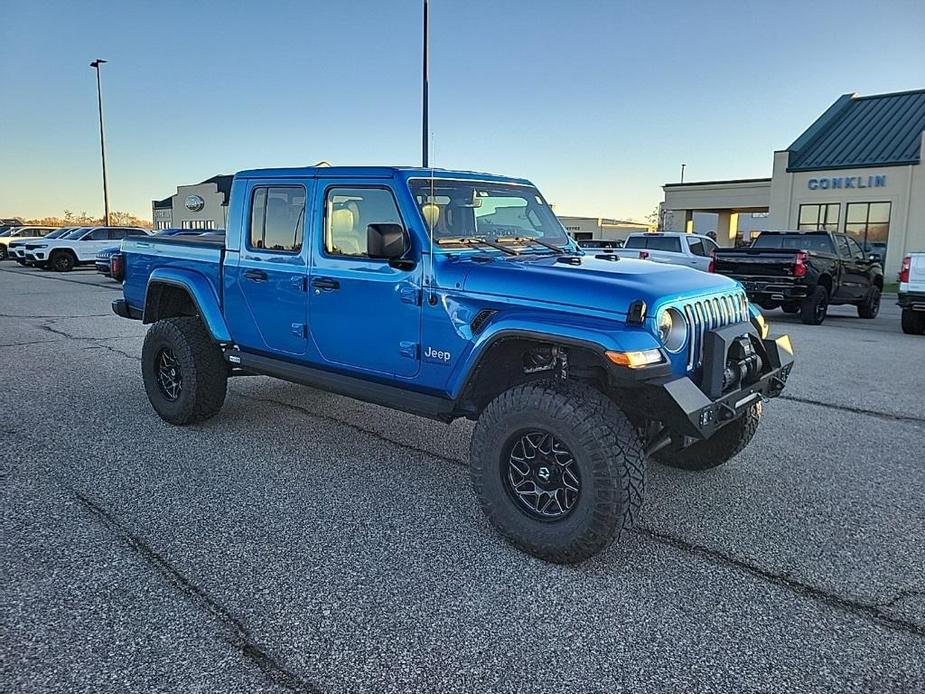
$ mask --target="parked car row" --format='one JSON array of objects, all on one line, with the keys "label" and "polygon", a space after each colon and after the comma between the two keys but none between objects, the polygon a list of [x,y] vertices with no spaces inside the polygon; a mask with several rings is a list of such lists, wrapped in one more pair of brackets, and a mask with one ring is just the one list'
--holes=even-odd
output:
[{"label": "parked car row", "polygon": [[0,260],[10,257],[22,265],[51,269],[61,272],[69,271],[80,265],[93,264],[100,249],[129,236],[148,236],[150,231],[136,227],[108,226],[93,226],[89,227],[41,228],[33,228],[43,233],[22,232],[25,227],[11,229],[17,236],[4,245]]}]

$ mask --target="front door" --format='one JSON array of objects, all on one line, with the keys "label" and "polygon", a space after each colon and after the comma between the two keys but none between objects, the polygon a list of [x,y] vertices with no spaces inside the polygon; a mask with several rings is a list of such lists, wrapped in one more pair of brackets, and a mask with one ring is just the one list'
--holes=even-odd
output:
[{"label": "front door", "polygon": [[270,184],[255,183],[248,192],[248,204],[237,267],[225,269],[236,274],[235,283],[250,315],[241,330],[236,331],[243,348],[287,355],[305,354],[307,342],[307,269],[303,244],[303,233],[309,195],[304,183],[274,182]]},{"label": "front door", "polygon": [[396,263],[367,257],[367,225],[382,223],[407,225],[401,216],[393,190],[380,182],[370,181],[368,185],[344,184],[331,180],[318,182],[316,208],[324,213],[314,215],[314,251],[309,280],[310,335],[323,361],[331,367],[378,373],[387,376],[410,377],[418,373],[420,361],[421,307],[421,263]]}]

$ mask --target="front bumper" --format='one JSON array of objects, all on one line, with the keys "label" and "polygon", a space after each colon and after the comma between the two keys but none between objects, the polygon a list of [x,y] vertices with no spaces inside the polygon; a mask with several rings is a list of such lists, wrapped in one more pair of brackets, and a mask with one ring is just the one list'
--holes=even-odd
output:
[{"label": "front bumper", "polygon": [[725,425],[743,416],[755,402],[780,395],[790,374],[794,361],[792,347],[788,336],[782,336],[777,338],[761,340],[766,365],[757,379],[714,398],[709,397],[689,376],[679,377],[670,376],[642,382],[632,388],[632,405],[628,408],[649,420],[660,422],[670,433],[700,439],[708,438]]},{"label": "front bumper", "polygon": [[904,309],[909,309],[917,311],[925,311],[925,293],[905,292],[900,292],[898,295],[897,305]]}]

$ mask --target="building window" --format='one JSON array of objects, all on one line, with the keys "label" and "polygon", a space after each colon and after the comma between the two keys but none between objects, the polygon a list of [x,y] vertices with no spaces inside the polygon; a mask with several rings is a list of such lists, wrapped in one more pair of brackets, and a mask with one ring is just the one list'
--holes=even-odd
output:
[{"label": "building window", "polygon": [[845,230],[850,235],[861,245],[865,252],[880,253],[884,258],[889,233],[891,202],[872,202],[870,203],[848,203]]},{"label": "building window", "polygon": [[799,230],[816,231],[829,231],[834,232],[838,230],[840,207],[840,203],[826,203],[824,204],[808,204],[800,205],[799,212]]},{"label": "building window", "polygon": [[181,228],[188,229],[214,229],[215,227],[214,220],[185,220],[181,222]]}]

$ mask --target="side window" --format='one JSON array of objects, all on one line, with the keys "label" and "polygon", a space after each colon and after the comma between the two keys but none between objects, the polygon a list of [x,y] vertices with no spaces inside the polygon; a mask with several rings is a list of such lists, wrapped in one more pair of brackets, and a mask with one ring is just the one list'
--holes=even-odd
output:
[{"label": "side window", "polygon": [[852,254],[849,247],[848,241],[846,237],[842,235],[838,235],[835,237],[839,255],[844,258],[850,258]]},{"label": "side window", "polygon": [[324,241],[326,254],[359,257],[367,257],[367,227],[371,224],[380,224],[389,223],[403,225],[394,196],[390,190],[381,188],[332,188],[326,191]]},{"label": "side window", "polygon": [[83,236],[83,240],[105,240],[109,238],[109,230],[104,228],[100,229],[97,229],[87,236]]},{"label": "side window", "polygon": [[126,229],[125,232],[125,236],[145,236],[147,235],[144,230],[138,229]]},{"label": "side window", "polygon": [[849,255],[857,257],[859,256],[866,257],[866,256],[858,243],[853,239],[849,237],[844,237],[846,238],[849,250]]},{"label": "side window", "polygon": [[706,254],[703,241],[699,239],[689,239],[689,246],[692,254],[699,256],[705,256]]},{"label": "side window", "polygon": [[109,229],[109,239],[114,240],[121,240],[126,236],[127,230],[123,229]]},{"label": "side window", "polygon": [[252,195],[250,231],[247,243],[251,249],[290,253],[301,252],[306,198],[305,189],[299,186],[264,186],[255,188]]}]

